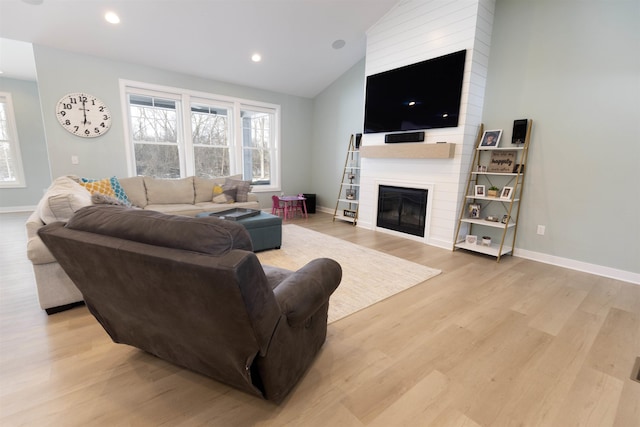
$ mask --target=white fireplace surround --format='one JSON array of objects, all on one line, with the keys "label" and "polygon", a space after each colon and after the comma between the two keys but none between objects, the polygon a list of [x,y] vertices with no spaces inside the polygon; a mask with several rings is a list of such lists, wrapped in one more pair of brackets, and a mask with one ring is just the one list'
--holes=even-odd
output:
[{"label": "white fireplace surround", "polygon": [[373,198],[376,202],[375,211],[377,217],[378,206],[377,206],[379,195],[379,187],[382,185],[415,189],[420,189],[427,190],[427,201],[425,217],[425,224],[424,237],[416,236],[377,226],[374,220],[374,230],[421,242],[429,245],[429,236],[431,213],[432,201],[434,190],[434,184],[421,182],[407,181],[402,180],[376,179],[374,182],[374,191]]}]

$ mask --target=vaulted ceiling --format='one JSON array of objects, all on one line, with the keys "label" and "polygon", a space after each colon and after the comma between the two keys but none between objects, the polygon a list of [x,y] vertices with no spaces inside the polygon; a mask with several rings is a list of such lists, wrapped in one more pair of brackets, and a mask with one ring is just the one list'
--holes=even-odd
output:
[{"label": "vaulted ceiling", "polygon": [[[0,37],[59,49],[76,53],[149,66],[191,75],[305,97],[313,97],[365,56],[366,31],[383,17],[400,0],[83,0],[0,0]],[[4,42],[0,46],[0,67],[8,77],[27,78],[12,75],[14,66],[18,65],[12,50],[29,44]],[[120,24],[106,23],[104,16],[109,10],[119,14]],[[251,57],[256,52],[262,56],[261,62],[252,62]]]}]

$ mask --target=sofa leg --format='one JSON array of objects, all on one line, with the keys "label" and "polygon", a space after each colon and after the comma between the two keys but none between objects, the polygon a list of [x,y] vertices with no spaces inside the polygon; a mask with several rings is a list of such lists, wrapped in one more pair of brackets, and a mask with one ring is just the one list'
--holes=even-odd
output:
[{"label": "sofa leg", "polygon": [[76,302],[59,306],[45,309],[47,315],[51,315],[57,313],[71,309],[75,307],[84,305],[84,301],[78,301],[80,302]]}]

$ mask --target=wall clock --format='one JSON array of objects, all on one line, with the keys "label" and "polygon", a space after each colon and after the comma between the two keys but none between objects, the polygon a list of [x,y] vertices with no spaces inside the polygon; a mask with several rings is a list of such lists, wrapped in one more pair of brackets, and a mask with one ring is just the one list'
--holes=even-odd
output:
[{"label": "wall clock", "polygon": [[111,126],[112,118],[109,110],[105,104],[99,99],[87,93],[70,93],[61,98],[56,106],[56,115],[59,122],[66,130],[75,135],[89,138],[98,137],[106,133]]}]

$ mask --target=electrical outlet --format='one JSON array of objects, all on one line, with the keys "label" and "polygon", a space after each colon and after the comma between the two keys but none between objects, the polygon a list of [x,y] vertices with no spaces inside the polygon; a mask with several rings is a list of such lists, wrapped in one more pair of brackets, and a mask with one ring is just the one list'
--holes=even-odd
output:
[{"label": "electrical outlet", "polygon": [[543,225],[538,225],[537,228],[537,234],[540,235],[544,235],[545,233],[545,226]]},{"label": "electrical outlet", "polygon": [[75,165],[79,164],[79,157],[76,155],[72,155],[71,158],[71,163]]}]

